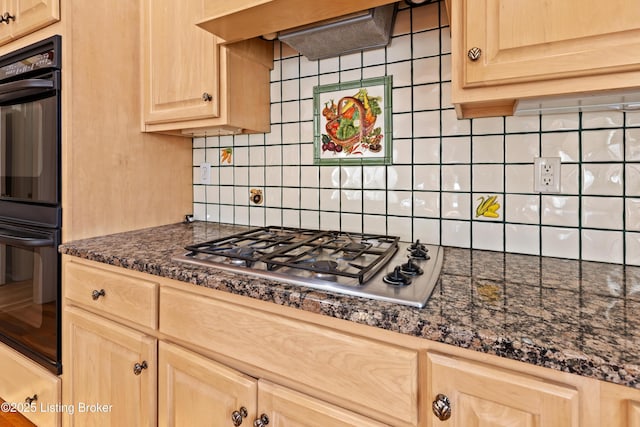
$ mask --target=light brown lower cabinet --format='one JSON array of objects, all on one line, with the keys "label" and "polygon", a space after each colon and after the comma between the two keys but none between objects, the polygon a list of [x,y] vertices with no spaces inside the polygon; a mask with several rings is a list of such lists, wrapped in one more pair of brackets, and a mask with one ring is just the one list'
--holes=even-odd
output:
[{"label": "light brown lower cabinet", "polygon": [[[198,426],[202,427],[233,426],[231,417],[237,413],[237,424],[251,425],[251,421],[242,423],[245,418],[254,419],[257,394],[257,380],[178,346],[162,342],[159,345],[159,400],[158,404],[159,414],[158,421],[160,426]],[[241,408],[245,408],[249,412],[245,413]]]},{"label": "light brown lower cabinet", "polygon": [[[0,398],[11,407],[4,406],[0,407],[1,412],[20,412],[25,417],[38,426],[56,427],[61,425],[60,413],[55,409],[60,404],[61,384],[60,378],[16,351],[0,343]],[[4,425],[1,419],[0,425]]]},{"label": "light brown lower cabinet", "polygon": [[558,384],[485,365],[442,355],[435,353],[428,354],[430,394],[434,400],[434,409],[432,415],[432,425],[437,426],[440,421],[449,421],[446,425],[454,427],[485,426],[560,427],[581,427],[580,400],[579,389],[563,384]]},{"label": "light brown lower cabinet", "polygon": [[630,427],[640,427],[640,402],[636,401],[628,401],[628,424]]},{"label": "light brown lower cabinet", "polygon": [[380,427],[386,425],[266,380],[253,378],[198,354],[172,344],[159,342],[159,425],[169,427],[192,426],[208,427],[252,425],[267,425],[283,427],[326,426],[339,427]]},{"label": "light brown lower cabinet", "polygon": [[610,427],[640,427],[640,390],[624,386],[617,385],[609,383],[602,383],[600,393],[600,425]]},{"label": "light brown lower cabinet", "polygon": [[[67,256],[63,258],[64,303],[63,320],[63,404],[75,406],[75,414],[63,413],[64,426],[168,426],[359,427],[378,426],[413,427],[640,427],[640,390],[455,347],[277,305]],[[134,298],[137,309],[118,310],[117,301]]]},{"label": "light brown lower cabinet", "polygon": [[143,333],[75,307],[67,307],[64,312],[65,326],[63,331],[65,343],[63,350],[67,355],[64,361],[64,375],[63,384],[65,407],[70,409],[64,410],[63,417],[66,426],[125,426],[150,427],[156,425],[156,388],[157,382],[156,339]]}]

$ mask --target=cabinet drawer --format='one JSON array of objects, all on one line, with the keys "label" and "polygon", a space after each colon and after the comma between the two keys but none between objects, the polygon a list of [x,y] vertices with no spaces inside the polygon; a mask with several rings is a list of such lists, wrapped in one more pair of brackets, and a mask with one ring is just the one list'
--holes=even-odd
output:
[{"label": "cabinet drawer", "polygon": [[413,425],[417,424],[418,400],[418,355],[415,351],[368,339],[326,327],[169,288],[161,288],[160,293],[160,332],[182,341],[185,345],[191,344],[239,361],[254,368],[262,378],[290,385],[300,391],[394,425]]},{"label": "cabinet drawer", "polygon": [[61,417],[59,411],[52,410],[46,411],[41,408],[55,408],[61,401],[61,386],[59,378],[20,354],[1,344],[0,349],[0,392],[3,400],[18,405],[25,405],[25,399],[32,398],[37,394],[37,398],[29,408],[33,407],[36,411],[27,411],[28,408],[19,406],[17,408],[28,419],[39,426],[61,426]]},{"label": "cabinet drawer", "polygon": [[96,267],[89,266],[69,261],[64,264],[64,296],[70,301],[102,314],[114,315],[124,319],[153,329],[157,329],[158,284],[154,282]]}]

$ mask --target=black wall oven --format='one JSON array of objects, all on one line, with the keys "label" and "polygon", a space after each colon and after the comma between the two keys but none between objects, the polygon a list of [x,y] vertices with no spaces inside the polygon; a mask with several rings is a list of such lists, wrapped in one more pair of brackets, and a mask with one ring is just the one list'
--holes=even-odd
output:
[{"label": "black wall oven", "polygon": [[56,373],[61,373],[60,334],[60,256],[58,252],[61,236],[61,205],[60,162],[61,122],[60,109],[61,37],[55,36],[0,57],[0,341],[8,345]]}]

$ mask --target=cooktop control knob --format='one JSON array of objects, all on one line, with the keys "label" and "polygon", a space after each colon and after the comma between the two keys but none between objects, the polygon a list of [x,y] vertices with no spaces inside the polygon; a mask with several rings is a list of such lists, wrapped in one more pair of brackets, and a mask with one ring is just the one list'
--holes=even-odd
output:
[{"label": "cooktop control knob", "polygon": [[418,249],[422,250],[426,250],[426,246],[424,244],[420,243],[420,241],[418,238],[416,241],[409,246],[409,250],[414,250]]},{"label": "cooktop control knob", "polygon": [[424,249],[417,248],[415,249],[410,250],[410,257],[420,260],[429,260],[430,258],[428,254],[428,249],[424,248]]},{"label": "cooktop control knob", "polygon": [[388,284],[396,286],[406,286],[411,284],[411,278],[406,274],[402,272],[402,266],[396,266],[392,272],[388,274],[383,277],[383,281]]},{"label": "cooktop control knob", "polygon": [[411,276],[415,276],[422,275],[424,272],[422,268],[415,263],[414,259],[410,256],[408,258],[408,262],[404,264],[401,265],[401,272],[407,275]]}]

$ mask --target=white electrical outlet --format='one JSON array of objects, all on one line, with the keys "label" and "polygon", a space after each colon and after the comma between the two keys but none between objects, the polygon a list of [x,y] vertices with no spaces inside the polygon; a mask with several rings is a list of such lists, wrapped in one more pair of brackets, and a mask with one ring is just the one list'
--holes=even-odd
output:
[{"label": "white electrical outlet", "polygon": [[534,191],[542,193],[560,193],[561,189],[560,183],[561,169],[561,158],[557,157],[540,157],[534,159]]},{"label": "white electrical outlet", "polygon": [[203,184],[211,184],[211,164],[209,163],[203,163],[201,164],[200,165],[200,183]]}]

